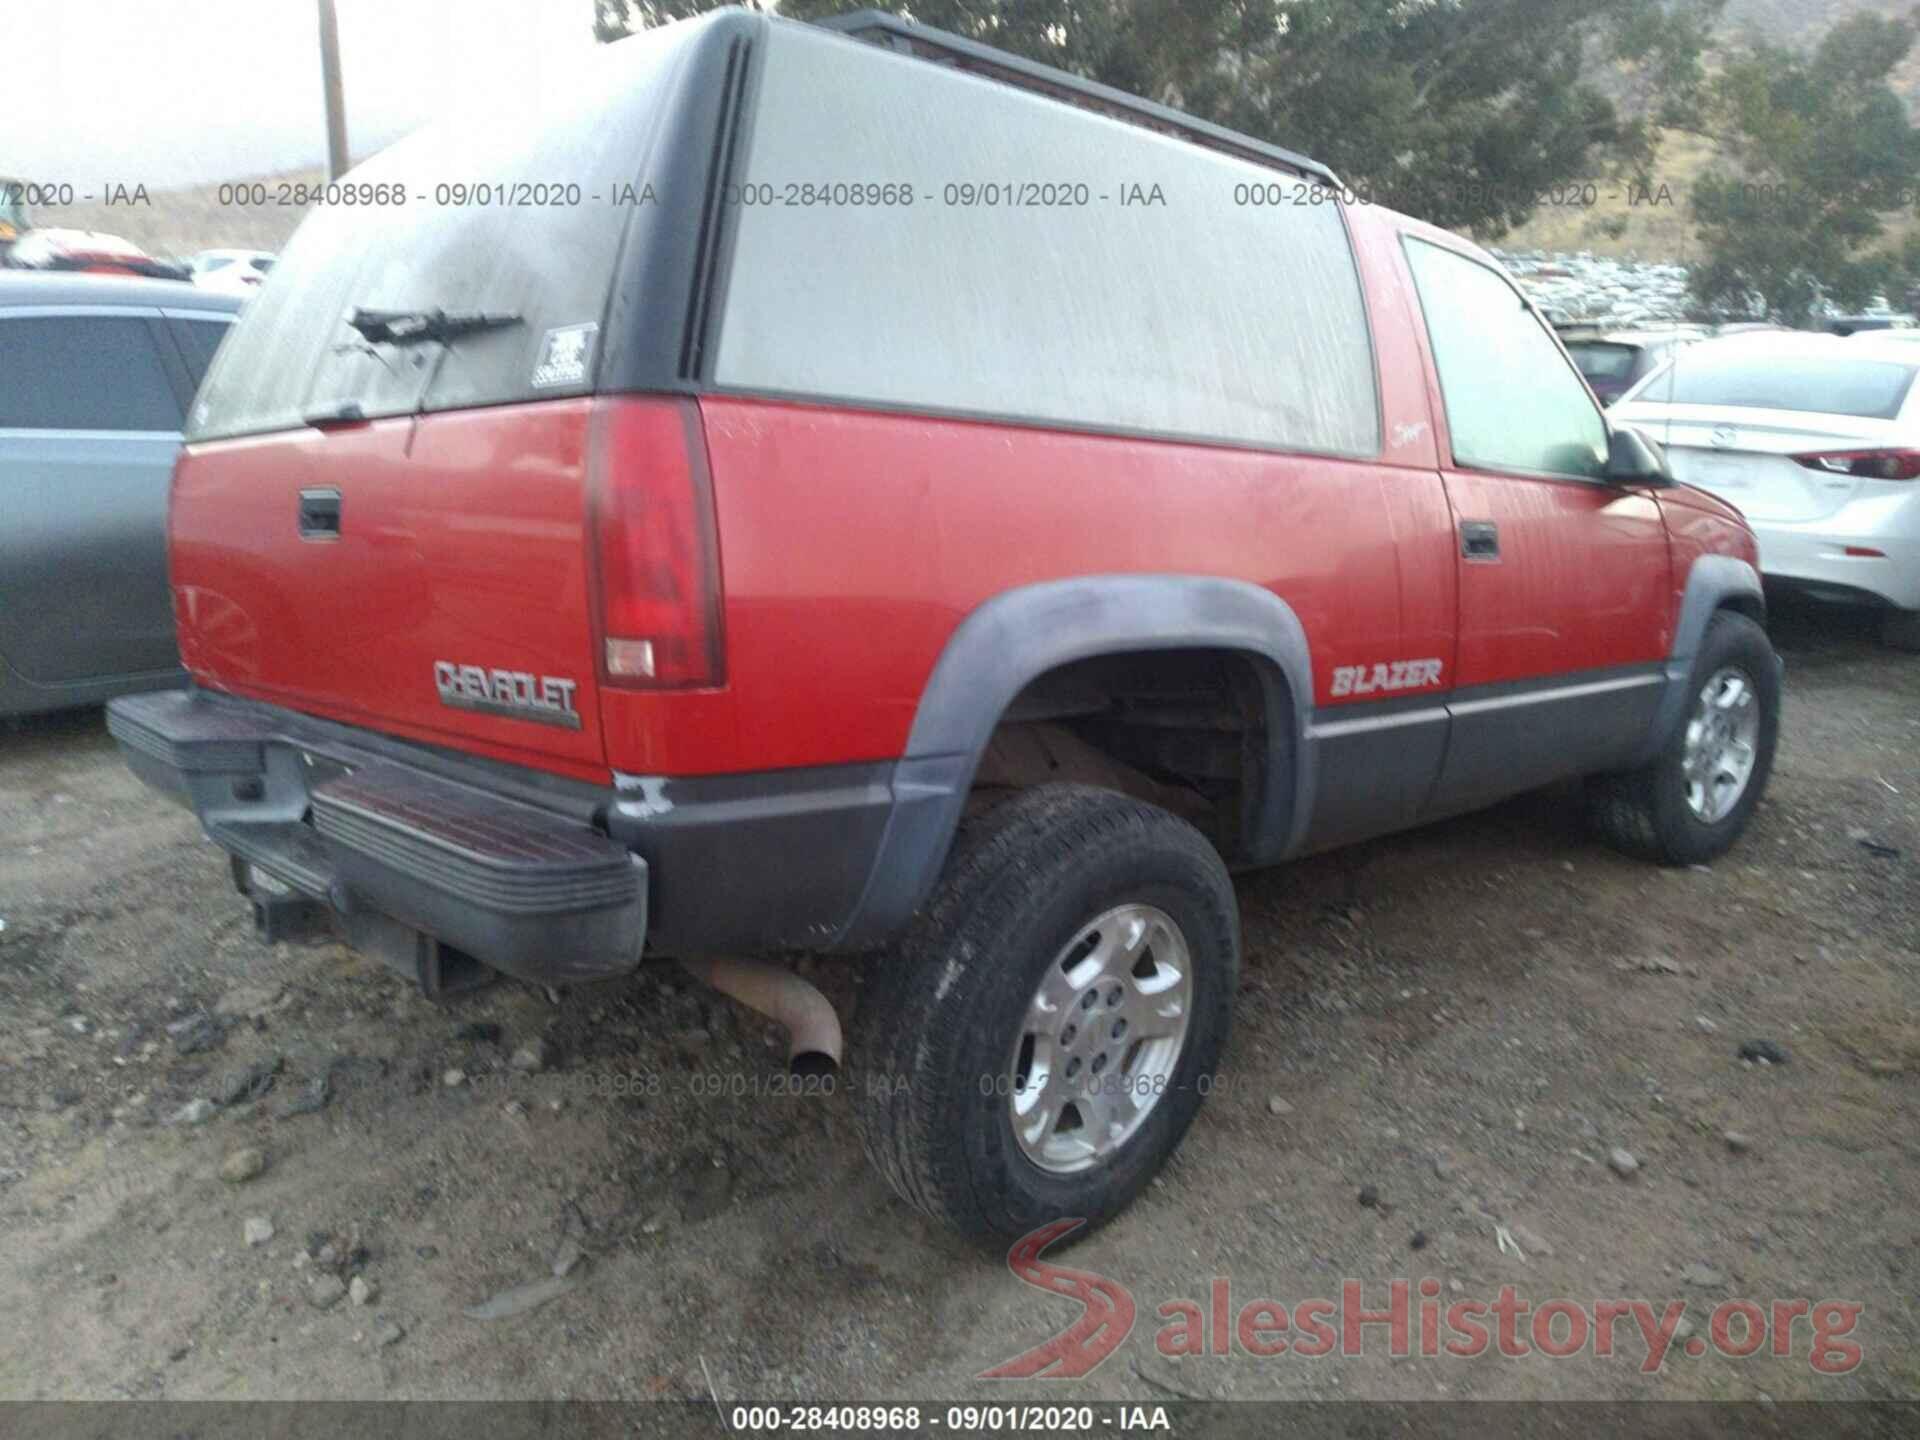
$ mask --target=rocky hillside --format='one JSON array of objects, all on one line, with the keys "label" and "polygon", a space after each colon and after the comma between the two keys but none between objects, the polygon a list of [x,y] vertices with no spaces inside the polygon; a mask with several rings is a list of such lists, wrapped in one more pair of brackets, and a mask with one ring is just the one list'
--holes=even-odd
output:
[{"label": "rocky hillside", "polygon": [[[1718,151],[1710,138],[1668,131],[1662,135],[1652,192],[1629,191],[1622,183],[1598,180],[1592,193],[1575,197],[1575,203],[1540,208],[1526,224],[1500,238],[1500,245],[1514,251],[1587,252],[1597,256],[1683,262],[1697,258],[1699,247],[1689,219],[1688,198],[1695,179],[1712,165]],[[1726,45],[1753,38],[1798,51],[1810,51],[1836,23],[1863,11],[1892,18],[1917,12],[1914,0],[1727,0],[1720,27]],[[1894,89],[1906,99],[1910,115],[1920,120],[1920,45],[1893,75]],[[1896,243],[1914,223],[1910,218],[1895,218],[1889,225],[1889,238]]]},{"label": "rocky hillside", "polygon": [[[1730,39],[1750,35],[1793,50],[1811,50],[1834,24],[1862,11],[1893,18],[1911,14],[1915,8],[1913,0],[1728,0],[1722,19],[1722,30]],[[1910,112],[1920,108],[1920,50],[1915,51],[1894,74],[1894,88],[1907,99]]]}]

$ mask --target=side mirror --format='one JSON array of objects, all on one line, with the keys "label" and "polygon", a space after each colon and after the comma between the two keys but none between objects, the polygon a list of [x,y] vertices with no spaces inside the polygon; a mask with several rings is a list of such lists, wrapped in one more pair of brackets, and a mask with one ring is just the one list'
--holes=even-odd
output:
[{"label": "side mirror", "polygon": [[1603,474],[1608,483],[1623,486],[1669,487],[1676,483],[1661,448],[1631,426],[1619,425],[1609,429],[1609,454]]}]

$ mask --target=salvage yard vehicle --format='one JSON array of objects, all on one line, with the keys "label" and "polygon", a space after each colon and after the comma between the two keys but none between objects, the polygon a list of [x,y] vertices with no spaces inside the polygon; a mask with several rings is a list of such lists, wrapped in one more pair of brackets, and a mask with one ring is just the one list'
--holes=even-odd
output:
[{"label": "salvage yard vehicle", "polygon": [[1737,506],[1757,535],[1765,583],[1821,601],[1870,605],[1881,612],[1881,637],[1892,647],[1920,651],[1920,386],[1920,346],[1911,330],[1877,330],[1845,338],[1796,331],[1732,336],[1694,346],[1648,377],[1616,404],[1616,414],[1659,438],[1678,477]]},{"label": "salvage yard vehicle", "polygon": [[1557,330],[1570,356],[1603,405],[1611,405],[1632,386],[1683,347],[1704,337],[1697,328],[1575,330],[1562,326]]},{"label": "salvage yard vehicle", "polygon": [[168,588],[165,533],[168,486],[188,406],[210,358],[232,321],[238,302],[166,281],[0,273],[0,552],[0,715],[93,705],[118,694],[176,686],[182,682]]},{"label": "salvage yard vehicle", "polygon": [[247,297],[261,284],[272,268],[276,256],[269,252],[237,249],[218,249],[197,252],[186,261],[192,283],[206,288]]},{"label": "salvage yard vehicle", "polygon": [[185,281],[191,277],[187,266],[151,255],[132,242],[120,236],[102,232],[51,228],[31,229],[14,242],[5,256],[8,267],[26,270]]},{"label": "salvage yard vehicle", "polygon": [[[627,974],[648,957],[674,957],[805,1032],[796,1064],[839,1049],[830,1008],[799,977],[706,959],[783,949],[875,953],[853,1025],[853,1092],[868,1152],[904,1197],[973,1236],[1007,1236],[1062,1215],[1108,1219],[1149,1183],[1213,1086],[1237,983],[1241,939],[1231,873],[1411,826],[1558,780],[1589,776],[1595,819],[1617,844],[1657,862],[1704,862],[1731,846],[1760,801],[1775,748],[1782,676],[1764,631],[1754,540],[1731,506],[1672,483],[1655,448],[1607,420],[1558,343],[1485,253],[1445,231],[1339,197],[1338,179],[1314,161],[941,32],[869,13],[818,28],[733,9],[619,42],[571,94],[530,96],[399,143],[342,182],[446,201],[317,212],[298,231],[208,375],[174,484],[172,576],[189,689],[115,703],[109,724],[139,774],[191,803],[261,914],[320,904],[353,939],[429,985],[475,963],[547,985]],[[449,176],[579,186],[579,205],[462,204]]]}]

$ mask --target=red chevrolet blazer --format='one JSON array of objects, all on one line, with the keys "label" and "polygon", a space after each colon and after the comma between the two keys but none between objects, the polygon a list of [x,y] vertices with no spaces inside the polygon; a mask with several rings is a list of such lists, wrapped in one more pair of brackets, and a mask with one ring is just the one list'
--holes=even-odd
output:
[{"label": "red chevrolet blazer", "polygon": [[823,29],[735,9],[611,45],[569,93],[510,96],[415,135],[351,174],[304,224],[212,365],[172,484],[170,577],[189,689],[114,702],[109,723],[137,771],[192,804],[264,921],[315,907],[430,989],[478,966],[550,985],[619,975],[670,957],[792,1026],[798,1066],[839,1060],[839,1019],[791,970],[733,958],[783,950],[875,952],[849,1040],[868,1152],[910,1201],[978,1236],[1018,1234],[1059,1215],[1106,1219],[1142,1188],[1191,1122],[1222,1054],[1241,947],[1231,872],[1416,825],[1577,776],[1605,835],[1653,861],[1702,862],[1734,843],[1763,794],[1776,739],[1782,674],[1764,632],[1754,539],[1734,509],[1672,482],[1655,447],[1606,419],[1556,339],[1493,260],[1460,238],[1351,196],[1315,161],[943,33],[868,13]]}]

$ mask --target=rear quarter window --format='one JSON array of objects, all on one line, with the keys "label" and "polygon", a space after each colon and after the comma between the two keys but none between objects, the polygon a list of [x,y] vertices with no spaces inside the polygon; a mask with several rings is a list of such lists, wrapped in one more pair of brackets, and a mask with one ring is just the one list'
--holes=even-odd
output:
[{"label": "rear quarter window", "polygon": [[974,76],[801,26],[772,26],[749,154],[739,173],[737,224],[712,379],[723,388],[1349,454],[1375,454],[1379,441],[1373,357],[1356,269],[1337,204],[1293,204],[1280,197],[1308,188],[1300,178]]}]

